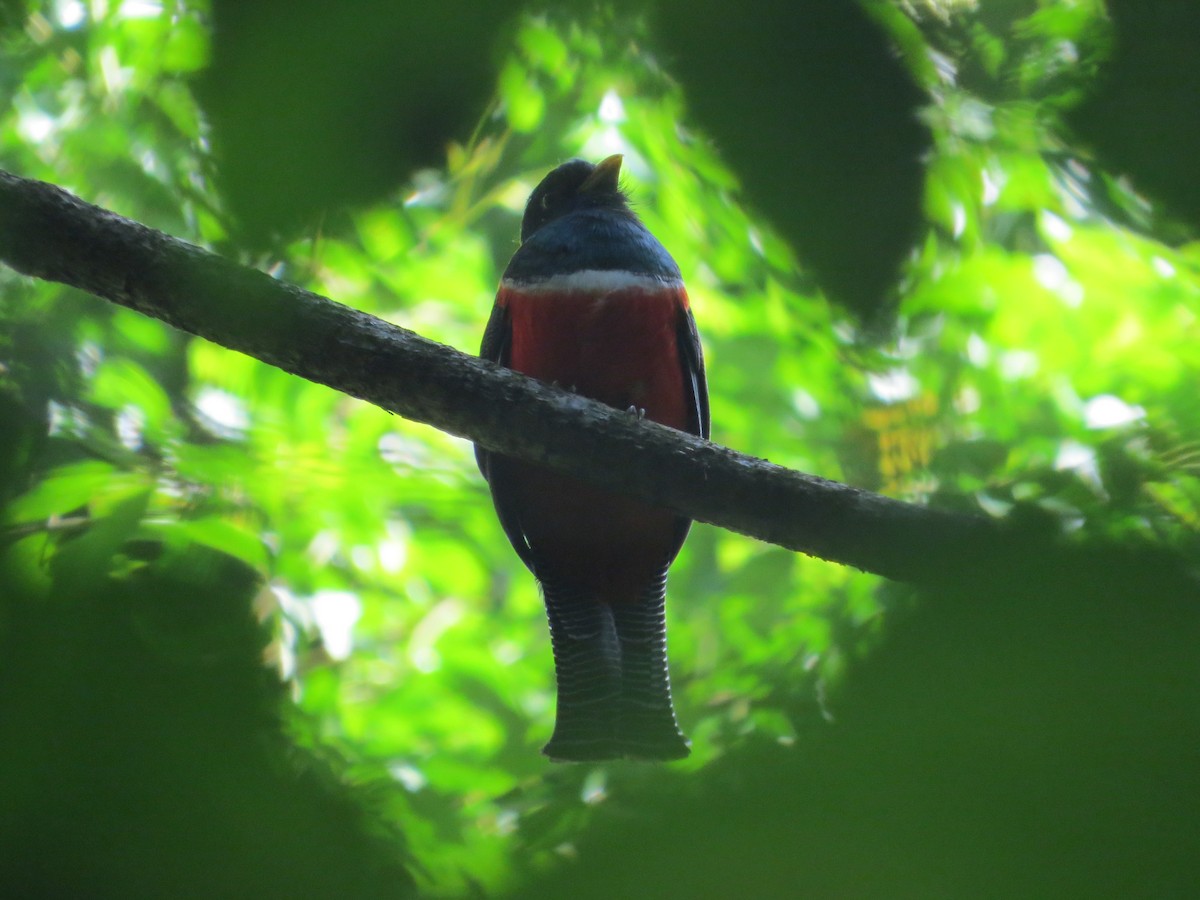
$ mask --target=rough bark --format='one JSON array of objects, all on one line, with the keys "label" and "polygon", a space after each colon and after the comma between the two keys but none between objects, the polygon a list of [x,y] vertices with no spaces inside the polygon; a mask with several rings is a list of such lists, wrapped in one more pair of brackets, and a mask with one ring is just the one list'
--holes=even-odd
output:
[{"label": "rough bark", "polygon": [[899,580],[928,584],[953,584],[974,579],[1023,577],[1020,571],[1036,555],[1053,572],[1066,550],[1038,537],[1000,527],[991,520],[906,503],[785,468],[652,423],[543,384],[233,262],[89,204],[56,187],[0,172],[0,260],[25,275],[71,285],[292,373],[501,452],[547,466],[761,540]]}]

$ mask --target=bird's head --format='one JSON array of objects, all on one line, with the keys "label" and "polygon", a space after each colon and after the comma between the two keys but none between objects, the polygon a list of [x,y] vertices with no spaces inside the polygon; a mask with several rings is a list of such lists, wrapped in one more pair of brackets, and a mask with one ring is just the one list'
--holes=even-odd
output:
[{"label": "bird's head", "polygon": [[579,158],[562,164],[547,174],[530,195],[521,224],[521,242],[525,241],[544,225],[569,213],[584,209],[608,209],[619,212],[629,212],[628,199],[621,190],[618,183],[623,156],[615,153],[595,165]]}]

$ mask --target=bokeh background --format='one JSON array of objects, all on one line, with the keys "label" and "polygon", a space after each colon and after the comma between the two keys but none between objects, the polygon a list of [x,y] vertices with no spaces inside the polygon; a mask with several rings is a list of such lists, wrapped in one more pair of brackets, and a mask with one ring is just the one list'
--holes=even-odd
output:
[{"label": "bokeh background", "polygon": [[552,666],[540,597],[500,530],[468,444],[81,293],[0,270],[0,889],[10,896],[760,896],[1185,896],[1200,886],[1196,567],[1200,524],[1200,201],[1192,168],[1200,153],[1200,15],[1188,3],[1081,0],[611,4],[239,2],[235,0],[33,0],[0,5],[0,168],[55,183],[97,204],[463,350],[476,349],[530,189],[560,160],[620,153],[635,208],[684,271],[708,358],[715,442],[891,496],[981,513],[1092,554],[1088,579],[1032,576],[1025,592],[969,583],[929,594],[699,525],[672,572],[668,601],[673,685],[694,754],[682,764],[555,766],[538,755],[554,720]]}]

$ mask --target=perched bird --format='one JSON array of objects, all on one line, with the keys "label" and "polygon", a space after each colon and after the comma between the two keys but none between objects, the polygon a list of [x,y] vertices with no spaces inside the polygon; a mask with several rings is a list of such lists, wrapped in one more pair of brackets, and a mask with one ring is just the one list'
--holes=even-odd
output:
[{"label": "perched bird", "polygon": [[[521,225],[521,244],[504,273],[482,343],[480,356],[617,408],[693,434],[709,435],[709,408],[701,346],[678,265],[634,213],[618,182],[623,157],[614,154],[595,165],[576,158],[551,171],[530,195]],[[489,485],[501,524],[519,556],[540,582],[547,609],[558,689],[556,728],[543,752],[552,759],[577,761],[622,758],[665,760],[685,757],[690,749],[676,722],[670,691],[666,652],[665,607],[666,575],[689,530],[691,520],[533,465],[476,448],[477,461]]]}]

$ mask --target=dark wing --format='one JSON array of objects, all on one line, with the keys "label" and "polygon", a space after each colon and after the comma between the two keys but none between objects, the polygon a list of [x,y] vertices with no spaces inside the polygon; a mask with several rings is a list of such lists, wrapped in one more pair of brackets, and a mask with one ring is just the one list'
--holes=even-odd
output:
[{"label": "dark wing", "polygon": [[[694,318],[690,308],[685,306],[680,309],[676,330],[677,347],[683,376],[683,383],[688,414],[686,429],[689,433],[708,439],[710,434],[710,419],[709,402],[702,348]],[[691,520],[680,516],[676,521],[675,532],[669,559],[673,560],[684,542],[690,529]]]},{"label": "dark wing", "polygon": [[[511,343],[511,323],[507,306],[498,302],[494,305],[483,335],[479,356],[503,366],[509,366]],[[489,470],[491,454],[476,444],[475,453],[478,466],[485,479],[490,480]]]},{"label": "dark wing", "polygon": [[702,349],[694,317],[690,309],[685,307],[680,312],[676,336],[680,360],[683,371],[685,392],[688,392],[688,431],[706,439],[710,437],[710,420],[709,403]]},{"label": "dark wing", "polygon": [[[508,497],[507,490],[512,478],[511,468],[520,464],[508,458],[494,455],[477,444],[474,450],[478,467],[489,484],[498,518],[512,546],[524,563],[533,571],[531,553],[513,503]],[[505,366],[509,366],[511,347],[511,323],[507,306],[496,302],[486,326],[480,350],[480,357]]]}]

